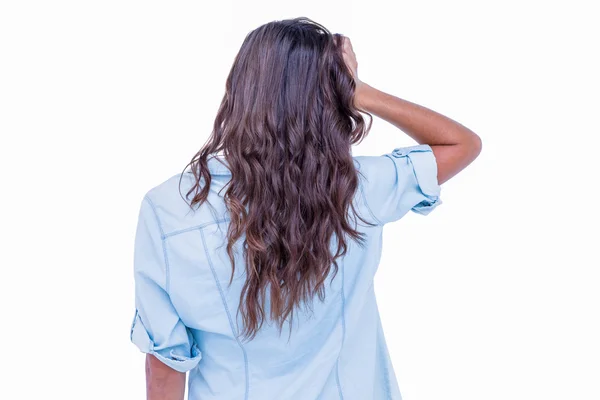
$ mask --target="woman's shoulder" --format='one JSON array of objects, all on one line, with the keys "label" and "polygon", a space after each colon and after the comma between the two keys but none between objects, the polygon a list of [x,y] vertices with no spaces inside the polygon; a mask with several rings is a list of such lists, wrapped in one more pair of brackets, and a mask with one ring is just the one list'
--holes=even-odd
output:
[{"label": "woman's shoulder", "polygon": [[360,173],[361,188],[364,193],[366,203],[381,224],[396,221],[411,210],[424,215],[428,214],[436,207],[442,203],[440,196],[441,189],[437,179],[437,165],[435,157],[430,146],[425,144],[403,147],[397,147],[386,153],[373,156],[357,156],[353,157]]},{"label": "woman's shoulder", "polygon": [[194,188],[195,176],[187,170],[181,173],[174,174],[152,186],[147,190],[144,196],[152,206],[158,218],[161,222],[166,235],[204,225],[227,217],[226,208],[221,195],[218,194],[218,189],[221,185],[218,179],[214,179],[210,189],[207,203],[191,206],[190,204],[195,192],[189,190]]}]

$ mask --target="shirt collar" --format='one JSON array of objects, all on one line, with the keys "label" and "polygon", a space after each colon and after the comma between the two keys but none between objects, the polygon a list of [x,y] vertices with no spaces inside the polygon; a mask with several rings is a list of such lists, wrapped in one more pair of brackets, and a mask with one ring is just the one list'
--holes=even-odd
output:
[{"label": "shirt collar", "polygon": [[209,171],[214,174],[227,175],[231,173],[228,166],[226,159],[222,156],[216,155],[211,156],[213,157],[208,158],[207,163]]}]

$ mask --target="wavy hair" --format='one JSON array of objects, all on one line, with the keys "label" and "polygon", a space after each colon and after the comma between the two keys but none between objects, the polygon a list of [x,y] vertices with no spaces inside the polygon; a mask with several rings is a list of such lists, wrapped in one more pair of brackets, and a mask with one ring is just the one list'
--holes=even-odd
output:
[{"label": "wavy hair", "polygon": [[[295,309],[303,304],[310,309],[316,294],[322,302],[325,297],[324,283],[332,268],[334,278],[338,271],[337,258],[345,254],[348,248],[347,237],[364,246],[365,237],[349,223],[352,215],[369,225],[374,225],[358,216],[352,200],[358,187],[358,175],[351,153],[351,146],[361,142],[371,129],[372,115],[363,110],[369,117],[368,127],[354,103],[356,83],[343,58],[341,35],[331,33],[323,26],[305,17],[268,22],[250,32],[245,38],[226,80],[226,89],[209,139],[187,165],[193,174],[195,183],[186,194],[190,208],[202,204],[208,197],[211,179],[207,164],[208,158],[222,151],[231,173],[224,198],[230,217],[227,234],[227,252],[232,264],[231,284],[235,270],[233,246],[245,232],[243,248],[246,272],[246,280],[241,293],[239,309],[244,324],[242,335],[247,338],[254,337],[267,317],[265,311],[266,292],[270,295],[270,319],[277,322],[280,333],[286,319],[291,324]],[[337,248],[330,249],[332,237]]]}]

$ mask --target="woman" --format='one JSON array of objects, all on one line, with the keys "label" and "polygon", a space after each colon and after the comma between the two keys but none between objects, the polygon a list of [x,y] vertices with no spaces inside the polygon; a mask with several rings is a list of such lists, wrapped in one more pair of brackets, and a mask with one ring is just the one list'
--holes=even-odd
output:
[{"label": "woman", "polygon": [[[349,39],[327,29],[306,17],[268,23],[247,34],[228,77],[225,94],[210,138],[182,172],[148,191],[141,204],[135,246],[136,311],[130,338],[146,355],[147,399],[184,399],[186,374],[189,370],[189,399],[222,399],[333,399],[358,400],[401,399],[379,318],[373,283],[381,253],[382,227],[411,211],[426,215],[440,204],[440,186],[478,157],[482,145],[478,136],[464,126],[435,112],[373,88],[358,79],[356,58]],[[375,156],[351,156],[351,146],[361,141],[370,130],[373,115],[385,119],[419,143]],[[368,126],[362,114],[370,116]]]}]

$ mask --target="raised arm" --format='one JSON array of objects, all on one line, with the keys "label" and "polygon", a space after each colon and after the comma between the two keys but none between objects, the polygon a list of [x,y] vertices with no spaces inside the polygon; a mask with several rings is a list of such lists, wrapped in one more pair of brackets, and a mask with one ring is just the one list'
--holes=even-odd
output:
[{"label": "raised arm", "polygon": [[427,144],[431,147],[436,159],[438,172],[438,183],[441,184],[445,182],[469,165],[481,153],[482,143],[480,137],[472,131],[459,123],[435,111],[376,89],[358,79],[357,69],[358,64],[349,39],[344,36],[344,57],[355,78],[357,85],[355,96],[355,104],[358,109],[366,111],[385,120],[400,129],[420,144]]},{"label": "raised arm", "polygon": [[445,182],[469,165],[480,153],[482,145],[480,137],[472,131],[459,123],[445,116],[427,108],[376,89],[363,82],[357,92],[355,98],[358,108],[364,110],[385,120],[402,130],[420,144],[427,144],[431,147],[436,159],[438,171],[438,183],[441,184]]}]

